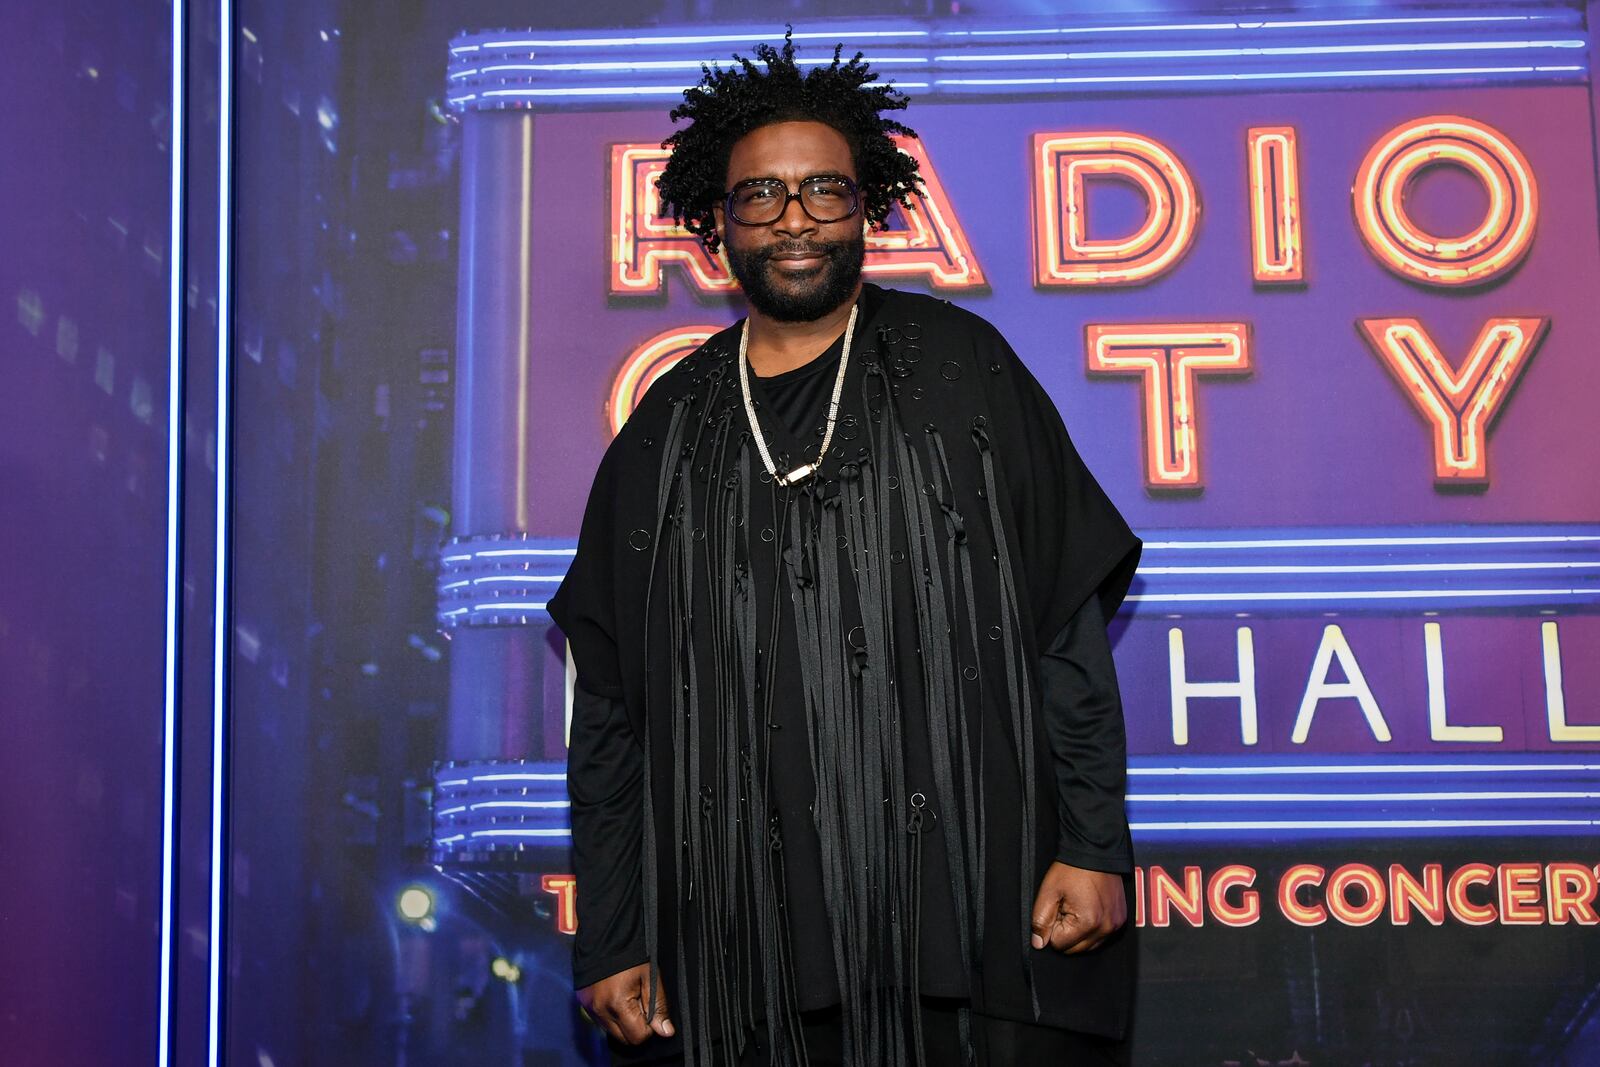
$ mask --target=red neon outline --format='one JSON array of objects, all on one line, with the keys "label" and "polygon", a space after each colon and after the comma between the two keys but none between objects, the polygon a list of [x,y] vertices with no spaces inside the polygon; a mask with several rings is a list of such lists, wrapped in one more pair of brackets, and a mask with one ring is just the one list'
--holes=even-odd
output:
[{"label": "red neon outline", "polygon": [[1549,327],[1549,319],[1536,317],[1488,318],[1460,368],[1452,368],[1422,325],[1415,318],[1373,318],[1356,320],[1359,332],[1432,431],[1436,485],[1488,484],[1488,432]]},{"label": "red neon outline", "polygon": [[1246,322],[1224,323],[1088,324],[1085,334],[1086,365],[1090,375],[1140,374],[1145,488],[1152,490],[1196,490],[1203,487],[1199,448],[1198,375],[1244,376],[1251,373],[1250,328]]}]

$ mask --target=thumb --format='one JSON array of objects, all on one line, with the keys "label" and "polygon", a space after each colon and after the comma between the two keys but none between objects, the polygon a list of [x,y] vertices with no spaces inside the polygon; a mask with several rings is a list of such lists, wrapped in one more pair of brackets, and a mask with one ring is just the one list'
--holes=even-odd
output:
[{"label": "thumb", "polygon": [[1043,949],[1049,940],[1051,928],[1057,918],[1059,910],[1059,896],[1042,886],[1032,909],[1031,924],[1032,935],[1031,940],[1032,948]]},{"label": "thumb", "polygon": [[655,984],[655,993],[654,1000],[655,1008],[650,1020],[652,1030],[664,1037],[671,1037],[675,1031],[669,1016],[663,982],[658,978]]}]

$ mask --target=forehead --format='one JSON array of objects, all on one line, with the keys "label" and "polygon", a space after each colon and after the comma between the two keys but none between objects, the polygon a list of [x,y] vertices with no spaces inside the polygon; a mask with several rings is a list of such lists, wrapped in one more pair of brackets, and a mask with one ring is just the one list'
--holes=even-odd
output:
[{"label": "forehead", "polygon": [[837,130],[821,122],[796,120],[774,123],[757,128],[739,139],[731,149],[727,177],[730,183],[761,177],[773,177],[795,180],[817,173],[836,173],[854,177],[855,173],[849,143]]}]

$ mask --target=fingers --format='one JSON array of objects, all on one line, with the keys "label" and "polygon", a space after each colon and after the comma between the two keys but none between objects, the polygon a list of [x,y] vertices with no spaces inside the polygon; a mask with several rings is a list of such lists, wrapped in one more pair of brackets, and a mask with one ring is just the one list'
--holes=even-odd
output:
[{"label": "fingers", "polygon": [[1099,947],[1111,932],[1101,924],[1090,928],[1079,928],[1070,936],[1063,936],[1059,944],[1052,940],[1052,947],[1068,955],[1090,952]]},{"label": "fingers", "polygon": [[586,1012],[592,1021],[601,1027],[609,1036],[619,1041],[626,1041],[615,1019],[609,1002],[602,1003],[599,999],[591,998],[580,998]]},{"label": "fingers", "polygon": [[1092,916],[1075,917],[1077,921],[1070,936],[1065,936],[1059,944],[1052,938],[1052,946],[1066,954],[1076,954],[1094,951],[1121,928],[1125,919],[1125,907],[1116,909],[1104,908],[1095,908]]},{"label": "fingers", "polygon": [[1094,930],[1092,924],[1080,913],[1076,911],[1066,897],[1047,888],[1042,890],[1035,903],[1031,917],[1031,945],[1038,950],[1047,946],[1064,952]]},{"label": "fingers", "polygon": [[1050,947],[1061,952],[1087,951],[1086,939],[1097,939],[1097,925],[1089,918],[1064,906],[1052,928],[1048,940]]},{"label": "fingers", "polygon": [[657,1005],[655,1018],[647,1015],[648,1007],[645,993],[650,968],[646,965],[619,974],[580,991],[579,999],[592,1018],[614,1039],[630,1045],[641,1044],[655,1034],[671,1036],[673,1029],[667,1014],[661,981],[656,981]]},{"label": "fingers", "polygon": [[638,972],[630,972],[628,982],[620,989],[614,1005],[614,1015],[623,1040],[630,1044],[640,1044],[651,1036],[653,1031],[646,1013],[645,997],[648,979],[648,967]]},{"label": "fingers", "polygon": [[664,1037],[672,1037],[675,1031],[669,1016],[663,983],[658,976],[655,987],[655,994],[656,1007],[654,1015],[649,1018],[649,1028]]},{"label": "fingers", "polygon": [[1067,950],[1068,954],[1092,951],[1101,945],[1121,928],[1126,923],[1126,907],[1120,895],[1114,901],[1111,906],[1101,909],[1094,927],[1085,940]]},{"label": "fingers", "polygon": [[1041,886],[1031,912],[1031,944],[1034,949],[1043,949],[1049,940],[1060,909],[1061,896],[1046,886]]},{"label": "fingers", "polygon": [[1095,900],[1079,901],[1049,887],[1042,887],[1031,914],[1031,944],[1036,950],[1048,947],[1065,954],[1078,954],[1093,951],[1122,926],[1124,917],[1113,910],[1100,906]]}]

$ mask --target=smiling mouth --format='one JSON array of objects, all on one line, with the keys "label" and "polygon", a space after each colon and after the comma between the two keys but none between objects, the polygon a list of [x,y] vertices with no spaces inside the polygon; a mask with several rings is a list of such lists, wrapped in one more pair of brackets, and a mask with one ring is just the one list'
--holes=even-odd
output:
[{"label": "smiling mouth", "polygon": [[805,253],[781,253],[771,256],[770,260],[775,267],[784,271],[795,271],[816,267],[825,262],[827,257],[822,252],[807,252]]}]

